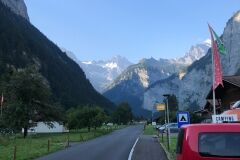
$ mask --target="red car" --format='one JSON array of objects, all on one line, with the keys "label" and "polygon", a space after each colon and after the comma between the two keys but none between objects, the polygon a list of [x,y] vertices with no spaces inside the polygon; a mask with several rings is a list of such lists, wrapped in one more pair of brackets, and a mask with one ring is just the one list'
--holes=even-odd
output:
[{"label": "red car", "polygon": [[187,125],[182,127],[179,132],[176,153],[177,151],[177,160],[240,160],[240,123],[224,123],[220,124],[201,124]]}]

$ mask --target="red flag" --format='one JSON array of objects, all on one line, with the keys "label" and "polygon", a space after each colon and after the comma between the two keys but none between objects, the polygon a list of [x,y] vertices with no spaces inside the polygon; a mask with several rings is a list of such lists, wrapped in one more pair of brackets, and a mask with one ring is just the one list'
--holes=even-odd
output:
[{"label": "red flag", "polygon": [[221,64],[220,60],[218,48],[213,36],[213,31],[211,27],[209,25],[209,28],[211,35],[212,50],[214,66],[214,76],[213,89],[215,90],[218,86],[219,85],[221,84],[223,87],[222,76]]}]

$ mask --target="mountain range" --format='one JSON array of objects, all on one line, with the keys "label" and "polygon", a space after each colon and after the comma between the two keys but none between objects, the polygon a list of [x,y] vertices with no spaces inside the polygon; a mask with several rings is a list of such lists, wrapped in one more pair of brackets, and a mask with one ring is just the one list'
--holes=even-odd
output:
[{"label": "mountain range", "polygon": [[[139,116],[144,115],[145,117],[146,112],[142,106],[144,101],[144,94],[147,89],[156,82],[159,81],[164,80],[176,74],[181,74],[185,72],[190,64],[204,56],[210,47],[209,40],[202,43],[192,46],[188,52],[182,57],[174,59],[161,59],[157,60],[153,58],[147,59],[143,59],[137,64],[132,65],[128,67],[125,71],[116,78],[113,83],[108,86],[107,90],[103,95],[115,103],[118,104],[124,101],[128,102],[132,107],[134,113]],[[144,108],[149,109],[148,106]],[[149,106],[152,107],[153,105]]]},{"label": "mountain range", "polygon": [[102,93],[105,91],[109,84],[111,84],[115,78],[119,76],[128,66],[132,65],[133,64],[124,57],[118,55],[108,60],[92,61],[81,61],[76,57],[74,53],[63,48],[62,49],[63,53],[64,52],[72,59],[77,63],[78,63],[80,67],[84,70],[85,73],[87,78],[89,79],[91,83],[98,92]]}]

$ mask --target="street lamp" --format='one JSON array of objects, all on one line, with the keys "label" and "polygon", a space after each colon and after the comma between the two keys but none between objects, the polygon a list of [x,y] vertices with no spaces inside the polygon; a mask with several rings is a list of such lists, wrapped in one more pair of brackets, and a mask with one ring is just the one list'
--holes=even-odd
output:
[{"label": "street lamp", "polygon": [[[169,124],[169,112],[168,103],[168,99],[170,95],[171,94],[165,94],[163,95],[166,99],[166,103],[167,115],[167,124]],[[169,126],[168,128],[166,124],[167,129],[167,133],[168,145],[168,149],[169,151],[170,143],[170,129]]]}]

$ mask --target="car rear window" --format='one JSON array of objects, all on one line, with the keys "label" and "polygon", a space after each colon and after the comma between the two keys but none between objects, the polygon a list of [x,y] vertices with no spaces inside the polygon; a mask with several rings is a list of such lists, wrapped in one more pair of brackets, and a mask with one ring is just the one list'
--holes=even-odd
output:
[{"label": "car rear window", "polygon": [[176,152],[177,154],[181,154],[182,152],[182,148],[184,136],[184,130],[185,129],[181,128],[178,135],[177,145]]},{"label": "car rear window", "polygon": [[199,136],[199,154],[204,157],[231,157],[240,158],[240,132],[238,133],[201,133]]}]

